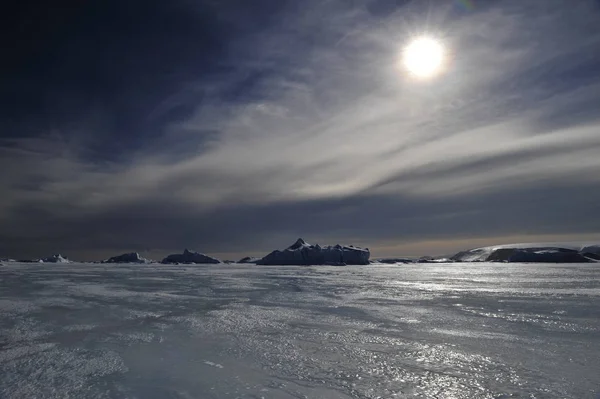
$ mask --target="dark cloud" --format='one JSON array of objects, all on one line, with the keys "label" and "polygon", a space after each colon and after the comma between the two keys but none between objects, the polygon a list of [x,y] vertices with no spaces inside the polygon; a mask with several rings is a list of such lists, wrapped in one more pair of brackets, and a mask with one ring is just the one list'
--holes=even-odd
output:
[{"label": "dark cloud", "polygon": [[[122,148],[138,148],[147,141],[160,137],[166,125],[190,116],[198,105],[198,98],[182,98],[165,106],[165,100],[185,89],[186,83],[193,82],[197,87],[222,74],[231,73],[233,67],[228,59],[227,42],[232,38],[252,31],[252,27],[237,24],[242,16],[232,16],[229,10],[250,14],[253,9],[242,2],[228,2],[226,10],[215,2],[109,1],[95,2],[60,1],[52,3],[25,1],[6,11],[5,38],[8,50],[2,68],[1,99],[4,110],[2,136],[21,137],[51,130],[59,130],[71,140],[82,142],[91,157],[103,158],[120,155]],[[263,8],[267,15],[278,7]],[[253,18],[262,19],[255,11]]]}]

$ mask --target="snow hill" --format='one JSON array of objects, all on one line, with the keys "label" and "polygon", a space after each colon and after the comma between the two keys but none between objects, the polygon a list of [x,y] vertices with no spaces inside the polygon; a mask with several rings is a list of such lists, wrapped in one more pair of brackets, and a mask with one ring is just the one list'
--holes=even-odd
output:
[{"label": "snow hill", "polygon": [[515,244],[485,247],[472,249],[460,252],[450,258],[451,261],[462,262],[499,262],[522,263],[584,263],[593,262],[600,259],[600,246],[592,246],[584,247],[580,246],[543,244]]},{"label": "snow hill", "polygon": [[216,264],[223,263],[218,259],[196,252],[190,251],[186,248],[182,254],[172,254],[163,259],[161,263],[165,264],[176,263],[201,264]]},{"label": "snow hill", "polygon": [[312,245],[307,243],[300,237],[293,245],[283,250],[275,250],[257,262],[260,265],[321,265],[325,264],[336,265],[350,264],[355,265],[369,265],[370,250],[352,246],[343,246],[339,245],[322,247],[318,245]]},{"label": "snow hill", "polygon": [[120,255],[112,257],[102,262],[103,263],[149,263],[152,262],[142,257],[136,251],[131,253],[127,253]]}]

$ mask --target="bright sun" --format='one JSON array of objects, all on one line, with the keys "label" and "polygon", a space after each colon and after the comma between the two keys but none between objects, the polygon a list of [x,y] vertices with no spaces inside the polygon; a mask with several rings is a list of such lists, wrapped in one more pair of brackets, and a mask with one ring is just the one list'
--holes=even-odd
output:
[{"label": "bright sun", "polygon": [[412,74],[420,78],[430,78],[441,72],[443,66],[445,55],[444,47],[439,41],[429,37],[419,37],[412,40],[405,48],[402,57],[402,61],[405,68]]}]

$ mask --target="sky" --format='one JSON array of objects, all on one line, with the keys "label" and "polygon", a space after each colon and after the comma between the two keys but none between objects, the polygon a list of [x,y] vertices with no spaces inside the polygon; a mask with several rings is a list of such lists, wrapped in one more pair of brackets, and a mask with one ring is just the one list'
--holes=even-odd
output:
[{"label": "sky", "polygon": [[[3,9],[0,39],[4,53],[0,78],[0,257],[34,258],[59,253],[79,260],[94,260],[134,250],[155,258],[187,248],[226,258],[263,254],[292,244],[299,237],[322,244],[352,244],[370,248],[373,256],[445,254],[472,247],[513,242],[568,241],[600,242],[600,2],[596,0],[302,0],[171,0],[35,1],[23,0]],[[412,37],[433,36],[446,48],[445,69],[432,79],[417,79],[401,67],[401,53]]]}]

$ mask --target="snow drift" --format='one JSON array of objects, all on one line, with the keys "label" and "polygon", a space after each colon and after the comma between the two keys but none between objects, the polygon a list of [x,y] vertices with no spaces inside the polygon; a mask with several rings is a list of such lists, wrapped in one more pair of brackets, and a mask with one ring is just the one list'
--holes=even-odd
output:
[{"label": "snow drift", "polygon": [[166,264],[177,263],[200,264],[216,264],[223,263],[218,259],[196,252],[190,251],[186,248],[182,254],[172,254],[163,259],[161,263]]},{"label": "snow drift", "polygon": [[307,243],[300,237],[293,245],[283,250],[275,250],[257,262],[260,265],[326,265],[324,264],[337,265],[349,264],[356,265],[369,265],[370,250],[366,249],[353,246],[343,246],[339,245],[322,247],[318,245],[312,245]]},{"label": "snow drift", "polygon": [[102,262],[103,263],[150,263],[150,261],[142,257],[136,251],[131,253],[127,253],[120,255],[112,257]]}]

